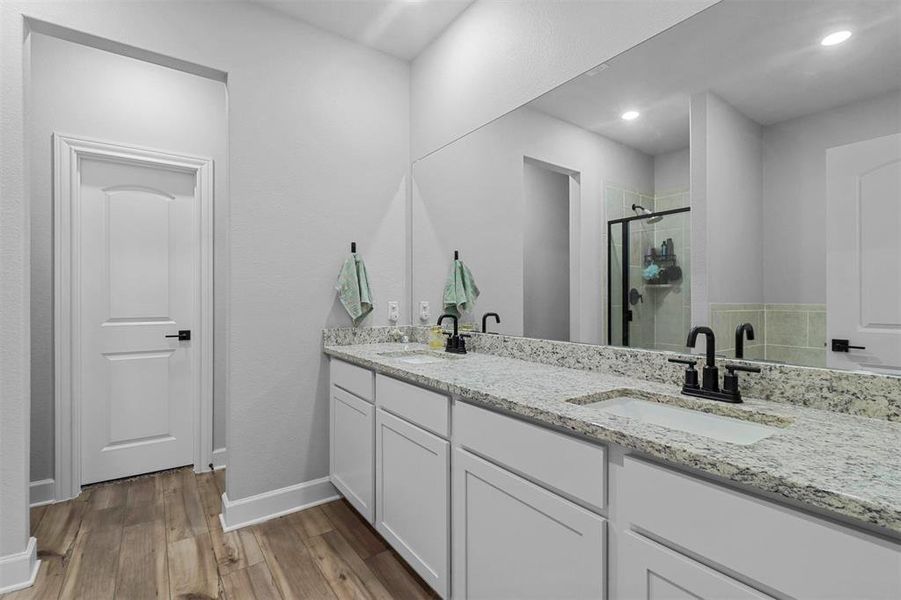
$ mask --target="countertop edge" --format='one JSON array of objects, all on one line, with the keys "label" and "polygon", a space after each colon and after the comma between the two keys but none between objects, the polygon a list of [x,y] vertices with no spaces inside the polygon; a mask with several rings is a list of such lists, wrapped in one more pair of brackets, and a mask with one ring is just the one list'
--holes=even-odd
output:
[{"label": "countertop edge", "polygon": [[[820,489],[788,480],[765,471],[732,464],[720,458],[710,459],[700,454],[635,437],[625,433],[521,404],[427,376],[379,363],[341,350],[342,346],[323,346],[324,354],[417,385],[421,385],[459,397],[468,403],[502,411],[556,429],[571,432],[574,436],[603,443],[612,443],[673,465],[697,470],[714,477],[722,479],[771,495],[875,527],[889,530],[895,534],[901,534],[901,513],[889,506],[872,503],[858,497]],[[577,422],[582,430],[577,432]],[[590,431],[585,433],[586,423]]]}]

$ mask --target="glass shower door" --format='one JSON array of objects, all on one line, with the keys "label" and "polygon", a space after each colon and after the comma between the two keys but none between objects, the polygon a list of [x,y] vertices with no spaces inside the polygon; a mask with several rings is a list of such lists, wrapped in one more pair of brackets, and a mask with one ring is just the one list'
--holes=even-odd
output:
[{"label": "glass shower door", "polygon": [[689,207],[614,220],[608,223],[608,343],[612,345],[661,350],[684,350],[686,336],[690,325],[690,275],[689,270],[690,218]]}]

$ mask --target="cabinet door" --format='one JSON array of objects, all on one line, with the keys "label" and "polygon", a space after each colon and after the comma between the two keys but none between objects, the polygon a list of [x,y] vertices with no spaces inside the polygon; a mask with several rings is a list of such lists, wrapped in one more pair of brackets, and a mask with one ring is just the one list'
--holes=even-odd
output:
[{"label": "cabinet door", "polygon": [[331,386],[330,419],[330,471],[331,481],[364,518],[372,523],[374,516],[373,506],[374,490],[374,409],[373,405],[335,386]]},{"label": "cabinet door", "polygon": [[444,598],[449,596],[449,446],[448,442],[379,408],[377,412],[376,456],[377,474],[376,528],[413,569],[436,591]]},{"label": "cabinet door", "polygon": [[605,520],[571,502],[459,448],[455,448],[453,456],[453,531],[454,597],[475,599],[582,598],[603,598],[605,594],[606,549]]},{"label": "cabinet door", "polygon": [[665,547],[631,532],[624,534],[619,556],[619,589],[616,597],[652,600],[762,600],[772,598]]}]

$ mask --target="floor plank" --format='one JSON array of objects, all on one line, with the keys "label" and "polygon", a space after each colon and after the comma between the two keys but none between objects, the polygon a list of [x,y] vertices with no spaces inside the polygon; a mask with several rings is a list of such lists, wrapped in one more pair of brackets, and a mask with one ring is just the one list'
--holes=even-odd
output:
[{"label": "floor plank", "polygon": [[49,505],[43,505],[39,506],[30,508],[30,534],[33,535],[39,525],[41,520],[45,513]]},{"label": "floor plank", "polygon": [[265,557],[266,563],[281,594],[287,600],[310,598],[315,599],[329,599],[336,598],[329,585],[317,567],[305,546],[296,537],[293,528],[285,527],[281,520],[275,519],[252,527]]},{"label": "floor plank", "polygon": [[224,469],[214,470],[214,475],[220,495],[226,493],[226,470]]},{"label": "floor plank", "polygon": [[320,570],[339,599],[345,600],[359,598],[382,600],[390,600],[391,596],[378,579],[344,538],[338,532],[332,531],[319,536],[312,537],[304,541]]},{"label": "floor plank", "polygon": [[64,557],[72,546],[81,523],[83,515],[86,509],[86,503],[70,501],[53,504],[48,506],[39,524],[34,533],[38,543],[38,555],[42,557],[53,556]]},{"label": "floor plank", "polygon": [[116,583],[116,598],[127,598],[131,600],[152,600],[169,597],[169,582],[167,558],[166,528],[164,517],[156,520],[124,527]]},{"label": "floor plank", "polygon": [[167,480],[170,486],[164,493],[165,508],[167,527],[167,538],[170,543],[207,533],[207,525],[203,508],[200,501],[197,482],[193,473],[190,469],[183,469],[176,472],[173,477]]},{"label": "floor plank", "polygon": [[386,545],[380,537],[358,513],[344,499],[323,504],[322,508],[335,528],[351,545],[360,557],[364,560],[387,549]]},{"label": "floor plank", "polygon": [[208,532],[201,535],[168,542],[168,560],[170,587],[170,595],[173,600],[195,600],[220,598],[219,579],[216,563]]},{"label": "floor plank", "polygon": [[84,516],[72,549],[72,553],[67,566],[60,597],[65,599],[72,598],[90,598],[94,600],[101,600],[114,597],[116,576],[118,566],[125,510],[124,505],[89,509]]},{"label": "floor plank", "polygon": [[258,563],[249,567],[231,572],[222,576],[223,589],[227,600],[245,600],[249,599],[262,600],[274,600],[282,598],[265,563]]},{"label": "floor plank", "polygon": [[416,574],[397,557],[391,549],[372,556],[365,561],[367,565],[381,581],[389,592],[395,598],[402,598],[412,600],[426,600],[439,598]]},{"label": "floor plank", "polygon": [[31,510],[33,536],[37,537],[42,564],[34,587],[2,596],[2,600],[50,600],[174,598],[182,599],[225,598],[232,600],[354,597],[421,599],[436,597],[384,542],[378,534],[344,501],[330,503],[226,534],[222,532],[219,514],[224,472],[195,474],[189,467],[131,479],[85,487],[76,499]]}]

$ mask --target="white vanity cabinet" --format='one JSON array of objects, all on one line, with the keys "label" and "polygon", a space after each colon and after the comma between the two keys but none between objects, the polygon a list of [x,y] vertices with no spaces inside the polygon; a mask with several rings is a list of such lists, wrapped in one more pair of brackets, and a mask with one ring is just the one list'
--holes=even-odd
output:
[{"label": "white vanity cabinet", "polygon": [[448,441],[450,400],[446,396],[378,374],[376,381],[376,529],[418,574],[443,598],[449,597],[450,579],[449,499],[450,445]]},{"label": "white vanity cabinet", "polygon": [[606,519],[569,499],[577,499],[587,506],[604,506],[605,448],[463,403],[454,406],[453,501],[453,589],[455,598],[603,598],[606,590]]},{"label": "white vanity cabinet", "polygon": [[625,599],[666,600],[770,600],[769,596],[732,579],[657,543],[632,532],[626,532],[621,539],[619,550],[620,577],[618,597]]},{"label": "white vanity cabinet", "polygon": [[[901,545],[692,475],[629,455],[624,458],[617,503],[623,516],[619,528],[645,532],[663,545],[681,549],[679,553],[697,558],[695,564],[683,555],[681,561],[665,559],[663,555],[671,550],[652,552],[654,544],[643,538],[635,538],[645,543],[643,549],[636,550],[635,539],[617,550],[621,559],[619,570],[624,583],[645,580],[644,585],[651,585],[648,573],[662,574],[658,563],[681,575],[669,581],[701,598],[767,598],[763,592],[723,594],[707,590],[729,589],[730,580],[736,590],[742,589],[738,579],[757,590],[767,590],[777,597],[871,600],[896,600],[901,597]],[[706,576],[699,562],[706,562],[734,578]],[[629,598],[634,587],[620,589],[619,597]]]},{"label": "white vanity cabinet", "polygon": [[330,368],[330,480],[360,514],[370,522],[374,520],[374,442],[375,418],[373,372],[332,358]]}]

